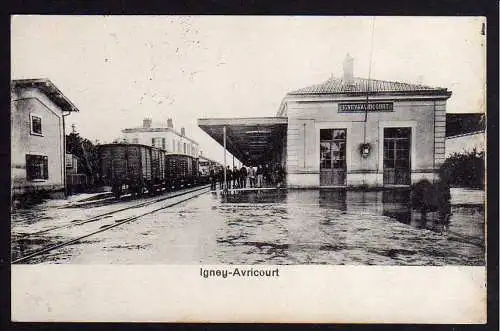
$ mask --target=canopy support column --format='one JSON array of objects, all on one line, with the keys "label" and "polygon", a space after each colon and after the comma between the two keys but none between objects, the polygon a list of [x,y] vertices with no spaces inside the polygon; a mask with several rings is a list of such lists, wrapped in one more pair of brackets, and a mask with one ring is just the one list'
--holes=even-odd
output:
[{"label": "canopy support column", "polygon": [[226,168],[227,168],[226,163],[226,126],[223,126],[223,138],[224,156],[224,178],[223,187],[225,192],[228,188],[227,187],[226,175],[227,177]]}]

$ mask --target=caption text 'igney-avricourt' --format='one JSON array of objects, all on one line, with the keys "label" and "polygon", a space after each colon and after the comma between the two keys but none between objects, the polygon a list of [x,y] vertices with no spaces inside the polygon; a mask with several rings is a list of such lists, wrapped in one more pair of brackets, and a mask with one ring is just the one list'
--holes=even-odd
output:
[{"label": "caption text 'igney-avricourt'", "polygon": [[223,268],[219,269],[206,268],[200,267],[200,276],[204,278],[209,278],[213,277],[217,278],[238,277],[261,277],[265,278],[270,277],[279,277],[279,268],[272,269],[266,268],[240,268],[236,267],[228,269]]}]

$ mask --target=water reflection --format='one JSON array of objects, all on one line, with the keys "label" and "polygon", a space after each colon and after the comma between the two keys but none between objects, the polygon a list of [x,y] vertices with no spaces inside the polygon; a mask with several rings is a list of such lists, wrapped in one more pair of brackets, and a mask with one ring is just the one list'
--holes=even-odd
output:
[{"label": "water reflection", "polygon": [[324,190],[319,190],[319,207],[326,209],[334,209],[343,211],[347,211],[347,206],[346,201],[347,193],[345,189],[326,189]]},{"label": "water reflection", "polygon": [[388,190],[382,191],[382,202],[383,210],[382,215],[393,218],[402,223],[410,225],[412,224],[411,190],[407,189],[396,189],[392,190]]},{"label": "water reflection", "polygon": [[[285,202],[288,193],[284,190],[255,190],[253,191],[233,191],[226,195],[221,195],[221,201],[224,203],[276,203]],[[211,194],[216,194],[215,192]]]},{"label": "water reflection", "polygon": [[[398,189],[365,191],[359,190],[333,189],[307,190],[292,190],[288,192],[284,190],[246,191],[235,192],[221,197],[222,203],[281,203],[285,202],[289,205],[300,205],[334,211],[345,212],[338,215],[347,213],[358,214],[363,218],[363,214],[371,214],[382,215],[419,229],[426,229],[440,233],[448,229],[451,217],[451,208],[448,200],[436,210],[425,211],[412,205],[411,189]],[[322,220],[325,224],[332,221],[331,216],[336,214],[328,214],[328,219]],[[298,213],[297,209],[289,212]]]}]

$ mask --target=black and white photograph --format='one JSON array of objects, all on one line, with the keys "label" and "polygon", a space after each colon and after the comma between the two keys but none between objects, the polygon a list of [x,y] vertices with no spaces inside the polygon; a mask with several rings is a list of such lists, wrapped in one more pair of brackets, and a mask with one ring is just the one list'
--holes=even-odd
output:
[{"label": "black and white photograph", "polygon": [[[198,282],[252,281],[279,283],[295,265],[310,271],[336,267],[345,270],[410,270],[402,267],[429,267],[433,270],[477,270],[484,277],[486,266],[486,21],[485,17],[283,16],[97,16],[15,15],[11,19],[11,263],[20,270],[46,270],[50,268],[101,268],[177,266],[189,268]],[[484,285],[469,303],[478,311],[454,311],[459,317],[484,320]],[[19,316],[31,313],[18,304]],[[176,286],[188,288],[180,278]],[[323,321],[326,315],[311,315]],[[23,291],[13,289],[14,297]]]}]

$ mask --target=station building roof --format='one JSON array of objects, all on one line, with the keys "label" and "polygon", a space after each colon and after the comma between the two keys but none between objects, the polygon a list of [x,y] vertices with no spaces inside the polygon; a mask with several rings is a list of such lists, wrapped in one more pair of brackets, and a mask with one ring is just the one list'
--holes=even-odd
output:
[{"label": "station building roof", "polygon": [[286,138],[287,125],[288,121],[286,117],[254,117],[250,118],[222,118],[198,119],[198,126],[214,139],[222,146],[224,145],[224,127],[226,127],[226,149],[239,160],[246,165],[255,165],[265,163],[272,159],[272,154],[280,151]]},{"label": "station building roof", "polygon": [[291,97],[292,98],[309,97],[326,95],[341,96],[390,96],[434,96],[447,99],[451,96],[452,92],[447,90],[447,88],[426,86],[425,85],[401,82],[354,77],[350,79],[330,77],[329,79],[321,83],[308,86],[287,93],[282,102],[278,111],[278,116],[286,116],[286,100]]},{"label": "station building roof", "polygon": [[452,95],[446,88],[438,87],[431,87],[419,84],[412,84],[408,83],[355,77],[349,80],[348,79],[331,77],[331,78],[322,83],[305,87],[288,93],[288,95],[332,94],[338,94],[355,93],[364,94],[368,93],[377,94],[405,94],[428,95]]}]

